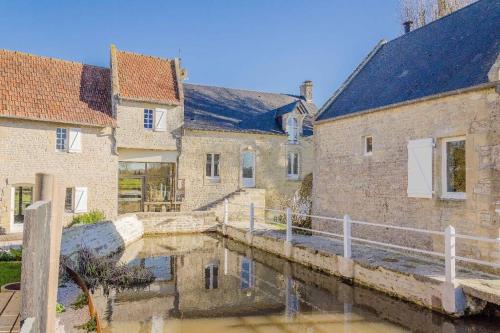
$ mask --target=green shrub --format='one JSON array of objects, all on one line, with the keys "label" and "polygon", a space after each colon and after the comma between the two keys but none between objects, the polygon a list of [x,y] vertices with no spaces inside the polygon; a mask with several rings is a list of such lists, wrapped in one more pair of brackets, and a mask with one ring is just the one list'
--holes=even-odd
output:
[{"label": "green shrub", "polygon": [[22,248],[17,249],[13,248],[12,248],[8,251],[0,251],[0,261],[4,262],[11,261],[21,261],[22,259]]},{"label": "green shrub", "polygon": [[63,304],[59,303],[57,303],[56,306],[56,313],[60,314],[61,313],[65,312],[65,308]]},{"label": "green shrub", "polygon": [[86,294],[81,292],[75,301],[75,302],[71,304],[72,309],[77,310],[87,306],[88,304],[88,299]]},{"label": "green shrub", "polygon": [[78,329],[84,330],[87,332],[95,332],[97,329],[97,322],[95,317],[93,317],[90,319],[85,323],[81,325],[79,325],[73,326]]},{"label": "green shrub", "polygon": [[71,222],[68,227],[70,227],[76,224],[91,224],[105,220],[106,218],[105,214],[102,211],[98,210],[93,210],[89,212],[75,216]]}]

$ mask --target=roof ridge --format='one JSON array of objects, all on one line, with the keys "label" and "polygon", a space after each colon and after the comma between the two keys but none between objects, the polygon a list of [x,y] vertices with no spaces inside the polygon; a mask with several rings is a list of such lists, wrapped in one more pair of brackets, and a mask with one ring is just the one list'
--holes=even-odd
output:
[{"label": "roof ridge", "polygon": [[477,0],[459,9],[447,14],[432,21],[424,25],[419,27],[412,30],[407,33],[403,33],[403,34],[387,42],[388,43],[390,43],[397,40],[409,35],[413,34],[414,32],[419,31],[438,22],[448,18],[453,15],[458,13],[469,7],[476,5],[483,1],[487,1],[485,0]]},{"label": "roof ridge", "polygon": [[81,65],[90,66],[98,68],[107,69],[111,69],[108,67],[101,66],[75,61],[69,60],[53,57],[48,56],[38,55],[31,53],[20,51],[11,50],[5,49],[0,49],[0,52],[5,52],[14,54],[18,54],[35,58],[45,59],[55,61]]},{"label": "roof ridge", "polygon": [[321,116],[323,112],[327,110],[329,107],[336,99],[349,85],[352,81],[361,71],[365,66],[373,57],[387,42],[386,40],[382,39],[377,44],[365,57],[351,73],[341,85],[327,101],[323,105],[318,111],[315,117],[315,120]]},{"label": "roof ridge", "polygon": [[122,50],[118,49],[115,45],[116,49],[116,51],[120,53],[124,53],[134,55],[151,58],[161,60],[170,62],[175,61],[176,58],[166,58],[158,56],[149,55],[131,51],[126,50]]},{"label": "roof ridge", "polygon": [[237,88],[225,87],[213,85],[204,84],[188,83],[183,83],[184,86],[196,86],[214,88],[233,90],[245,92],[262,93],[260,94],[277,95],[293,97],[299,99],[302,97],[295,95],[284,93],[268,92],[249,89]]}]

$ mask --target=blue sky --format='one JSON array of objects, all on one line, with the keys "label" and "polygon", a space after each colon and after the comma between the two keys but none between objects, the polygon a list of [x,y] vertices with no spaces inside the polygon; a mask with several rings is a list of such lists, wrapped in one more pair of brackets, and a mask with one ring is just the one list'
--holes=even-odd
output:
[{"label": "blue sky", "polygon": [[178,57],[180,49],[184,68],[188,68],[189,78],[187,82],[266,91],[297,94],[300,83],[307,78],[314,81],[314,101],[320,106],[343,81],[380,39],[393,39],[401,33],[398,17],[398,0],[261,0],[107,1],[20,1],[0,0],[0,48],[15,50],[103,66],[109,66],[109,47],[112,42],[120,49],[164,57]]}]

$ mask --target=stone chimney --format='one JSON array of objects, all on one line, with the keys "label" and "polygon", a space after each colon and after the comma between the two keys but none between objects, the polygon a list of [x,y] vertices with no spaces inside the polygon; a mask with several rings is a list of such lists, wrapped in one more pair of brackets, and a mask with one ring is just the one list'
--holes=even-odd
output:
[{"label": "stone chimney", "polygon": [[405,33],[409,33],[411,31],[411,27],[413,23],[413,21],[409,20],[403,23]]},{"label": "stone chimney", "polygon": [[313,102],[313,98],[312,93],[313,85],[312,81],[308,80],[307,80],[303,82],[303,83],[300,87],[300,96],[304,98],[306,102],[311,103]]}]

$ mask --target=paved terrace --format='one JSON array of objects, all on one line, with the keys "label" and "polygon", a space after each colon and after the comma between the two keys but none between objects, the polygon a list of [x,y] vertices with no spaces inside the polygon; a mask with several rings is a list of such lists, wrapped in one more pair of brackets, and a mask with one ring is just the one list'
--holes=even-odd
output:
[{"label": "paved terrace", "polygon": [[[352,259],[363,265],[375,268],[380,267],[414,276],[433,279],[441,282],[445,280],[444,260],[436,259],[398,252],[391,249],[371,246],[352,242]],[[459,267],[457,262],[456,280],[466,294],[482,299],[494,304],[500,305],[500,276]],[[324,236],[308,236],[293,233],[293,246],[305,249],[312,253],[326,254],[343,256],[343,242],[334,238],[328,238]],[[285,242],[285,233],[284,226],[279,226],[275,224],[259,223],[255,222],[253,235],[273,238]],[[231,221],[228,226],[244,231],[249,231],[248,222],[237,222]]]},{"label": "paved terrace", "polygon": [[0,333],[13,332],[20,332],[19,314],[21,305],[21,293],[14,291],[2,291],[0,294]]}]

